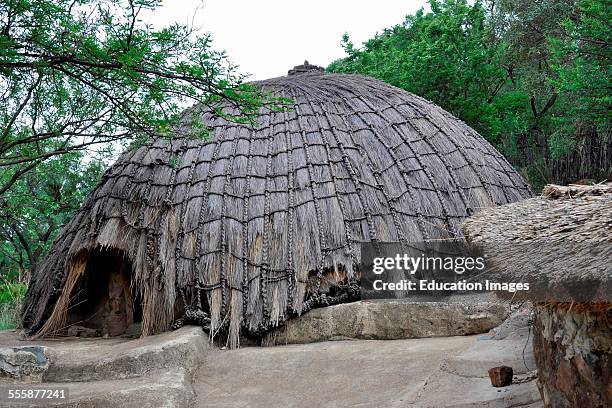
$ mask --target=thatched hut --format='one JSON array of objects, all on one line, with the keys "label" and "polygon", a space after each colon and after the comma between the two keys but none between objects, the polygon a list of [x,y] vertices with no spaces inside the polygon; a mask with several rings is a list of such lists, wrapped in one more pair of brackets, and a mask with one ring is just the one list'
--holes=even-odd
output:
[{"label": "thatched hut", "polygon": [[467,240],[482,248],[490,267],[489,279],[507,282],[524,282],[530,284],[530,290],[517,295],[515,299],[527,299],[534,303],[535,314],[533,347],[538,370],[538,384],[546,407],[612,407],[612,184],[605,185],[565,187],[550,185],[544,189],[543,196],[481,212],[466,222],[463,228]]},{"label": "thatched hut", "polygon": [[[189,320],[203,319],[202,310],[209,315],[211,332],[227,333],[231,346],[236,346],[240,333],[259,334],[316,305],[348,299],[357,275],[360,241],[410,241],[459,237],[459,223],[482,208],[512,202],[531,196],[530,189],[499,152],[468,126],[428,101],[374,79],[355,75],[325,74],[320,68],[305,64],[290,71],[290,75],[254,83],[265,91],[292,101],[292,109],[273,111],[263,107],[256,126],[233,123],[207,109],[191,109],[173,140],[159,139],[123,154],[108,171],[71,222],[63,228],[39,272],[33,277],[25,302],[23,325],[31,334],[50,335],[76,323],[120,328],[140,319],[144,336],[166,330],[183,314]],[[189,138],[189,115],[196,115],[211,128],[208,140]]]}]

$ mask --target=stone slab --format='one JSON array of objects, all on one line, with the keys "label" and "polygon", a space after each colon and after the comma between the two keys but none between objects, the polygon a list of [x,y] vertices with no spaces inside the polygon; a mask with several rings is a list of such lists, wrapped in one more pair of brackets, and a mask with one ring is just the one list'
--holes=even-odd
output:
[{"label": "stone slab", "polygon": [[488,371],[490,368],[504,365],[512,367],[515,374],[523,374],[528,373],[536,369],[533,353],[532,341],[533,335],[529,339],[526,332],[524,337],[518,337],[508,338],[501,340],[480,340],[476,341],[466,350],[462,353],[446,358],[441,366],[443,371],[465,377],[488,377]]},{"label": "stone slab", "polygon": [[485,333],[502,323],[509,313],[508,306],[498,302],[417,302],[404,299],[396,300],[366,300],[336,305],[312,310],[298,318],[289,320],[284,326],[272,332],[265,337],[262,344],[267,345],[310,343],[338,338],[371,339],[382,340],[456,336]]},{"label": "stone slab", "polygon": [[146,374],[153,370],[165,368],[182,367],[191,372],[197,368],[208,347],[208,337],[200,327],[188,326],[178,330],[128,341],[109,347],[84,343],[80,349],[54,349],[54,356],[49,369],[45,376],[45,381],[61,382],[70,381],[91,381],[103,379],[115,379],[128,378]]},{"label": "stone slab", "polygon": [[79,382],[129,378],[144,375],[153,370],[176,367],[181,367],[192,373],[198,366],[209,345],[207,334],[200,327],[188,326],[178,330],[133,340],[113,338],[107,339],[96,339],[66,338],[51,340],[21,340],[16,336],[2,333],[3,344],[21,348],[35,346],[44,348],[50,361],[39,381],[48,382]]},{"label": "stone slab", "polygon": [[441,407],[452,408],[478,408],[482,407],[493,408],[503,408],[527,406],[534,404],[541,404],[540,394],[534,381],[497,388],[492,386],[489,378],[468,378],[446,373],[440,373],[431,376],[415,401],[415,406],[422,408],[437,408]]},{"label": "stone slab", "polygon": [[377,407],[410,406],[427,379],[436,370],[445,355],[457,353],[465,349],[475,340],[474,336],[399,340],[383,341],[339,341],[300,345],[291,345],[265,348],[249,347],[236,350],[210,350],[194,380],[194,388],[197,398],[197,407],[233,408],[238,407],[260,408],[279,407]]},{"label": "stone slab", "polygon": [[[181,368],[172,368],[166,370],[154,371],[145,376],[120,380],[112,380],[71,383],[47,383],[43,385],[52,388],[64,387],[68,389],[68,396],[66,400],[25,401],[21,402],[14,400],[8,406],[17,408],[26,407],[36,408],[41,407],[70,408],[84,407],[101,408],[130,408],[189,407],[193,405],[194,394],[192,389],[188,372]],[[6,388],[15,386],[0,383],[0,395],[6,395]],[[22,387],[27,390],[27,385]],[[38,383],[38,387],[44,386]]]}]

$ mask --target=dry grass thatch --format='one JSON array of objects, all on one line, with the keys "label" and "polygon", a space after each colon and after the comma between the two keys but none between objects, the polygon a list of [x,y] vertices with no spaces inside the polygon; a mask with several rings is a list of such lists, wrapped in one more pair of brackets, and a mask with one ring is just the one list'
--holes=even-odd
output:
[{"label": "dry grass thatch", "polygon": [[523,296],[535,301],[576,302],[612,302],[612,183],[590,186],[575,185],[565,186],[547,185],[542,196],[484,211],[466,221],[463,226],[466,239],[482,248],[491,268],[489,279],[530,283],[530,291]]},{"label": "dry grass thatch", "polygon": [[225,323],[232,346],[236,345],[239,331],[257,333],[282,323],[290,314],[300,314],[310,293],[355,276],[361,241],[414,241],[462,236],[458,226],[467,216],[485,207],[512,202],[531,196],[528,186],[501,155],[471,128],[430,102],[376,80],[363,76],[328,74],[302,67],[288,76],[255,83],[275,95],[292,99],[296,105],[288,111],[262,110],[257,127],[232,123],[207,111],[198,113],[212,131],[207,142],[189,137],[188,119],[172,141],[156,140],[136,150],[125,152],[106,174],[72,221],[63,228],[39,273],[32,280],[25,304],[24,325],[32,332],[50,333],[60,328],[69,290],[81,268],[74,266],[96,247],[123,251],[133,264],[133,287],[142,295],[144,335],[166,330],[171,323],[176,302],[191,305],[201,297],[209,309],[213,332]]}]

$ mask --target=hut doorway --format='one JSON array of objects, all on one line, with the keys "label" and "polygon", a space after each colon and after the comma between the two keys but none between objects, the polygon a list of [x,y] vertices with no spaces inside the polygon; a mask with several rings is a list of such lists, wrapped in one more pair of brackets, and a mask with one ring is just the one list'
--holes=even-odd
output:
[{"label": "hut doorway", "polygon": [[124,252],[111,249],[96,249],[88,255],[85,271],[73,291],[67,318],[69,335],[93,337],[94,336],[120,336],[129,331],[134,331],[134,326],[139,324],[142,319],[142,303],[140,297],[132,292],[132,281],[133,269],[131,263]]}]

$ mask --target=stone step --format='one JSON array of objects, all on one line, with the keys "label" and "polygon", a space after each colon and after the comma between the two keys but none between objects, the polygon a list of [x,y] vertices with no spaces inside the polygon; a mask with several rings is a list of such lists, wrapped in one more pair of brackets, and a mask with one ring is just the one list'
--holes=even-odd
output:
[{"label": "stone step", "polygon": [[[76,339],[29,341],[14,341],[11,346],[0,349],[0,377],[8,377],[14,381],[51,383],[64,382],[83,382],[131,378],[145,375],[153,370],[177,367],[183,368],[190,373],[195,370],[209,346],[207,334],[198,327],[189,326],[178,330],[133,340],[123,339]],[[25,366],[22,361],[28,361]]]},{"label": "stone step", "polygon": [[152,370],[173,367],[181,367],[190,372],[195,370],[209,345],[207,335],[198,327],[185,327],[178,330],[125,342],[101,349],[97,346],[84,345],[81,349],[73,350],[62,349],[53,357],[48,371],[44,378],[45,382],[91,381],[105,379],[117,379],[128,378],[142,375]]},{"label": "stone step", "polygon": [[[194,404],[194,394],[189,373],[184,368],[172,368],[164,370],[153,371],[144,376],[117,380],[109,380],[82,382],[31,384],[14,384],[0,383],[0,406],[19,407],[44,407],[67,408],[85,407],[108,408],[127,408],[188,407]],[[45,386],[54,389],[67,388],[67,400],[11,400],[7,400],[8,388],[17,389],[44,388]]]}]

